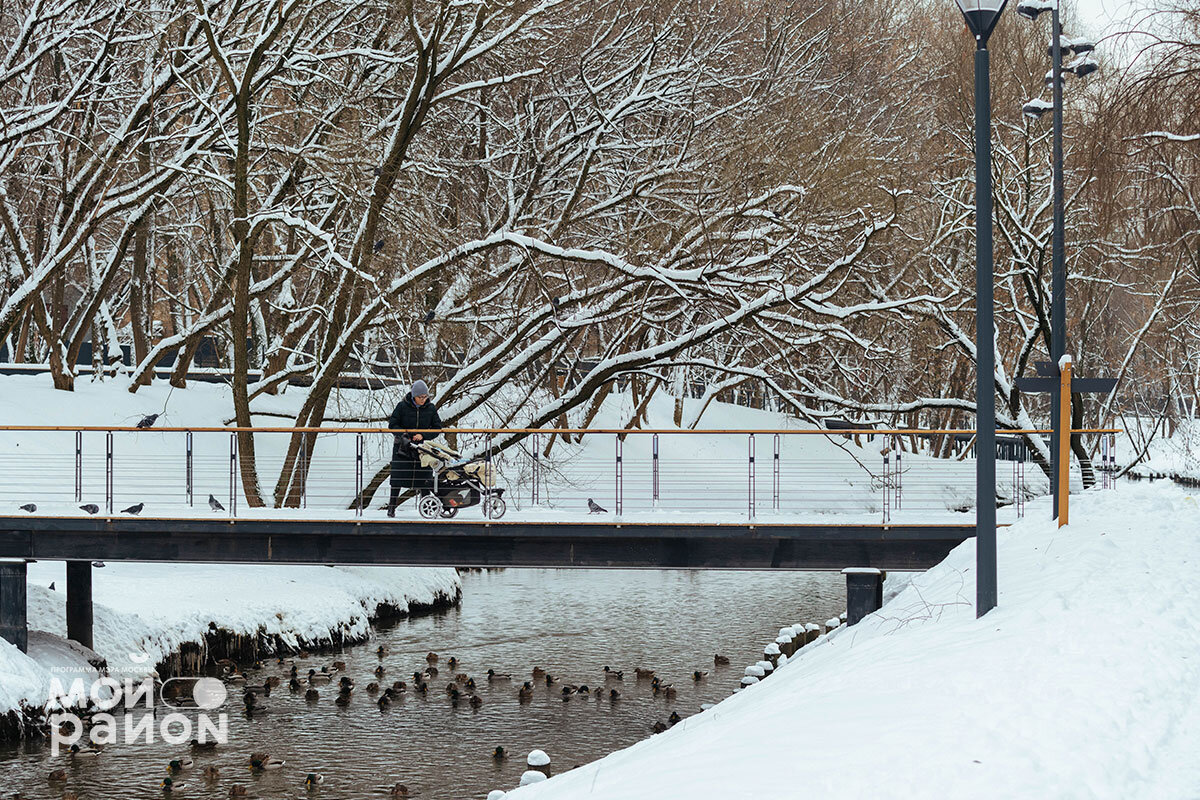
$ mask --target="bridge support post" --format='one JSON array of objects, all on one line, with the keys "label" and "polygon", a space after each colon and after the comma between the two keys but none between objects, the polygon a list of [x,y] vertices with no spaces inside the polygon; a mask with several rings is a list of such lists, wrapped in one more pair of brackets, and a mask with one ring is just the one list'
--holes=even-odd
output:
[{"label": "bridge support post", "polygon": [[847,592],[847,625],[853,625],[882,606],[883,592],[883,573],[877,568],[854,567],[845,569],[841,572],[846,576]]},{"label": "bridge support post", "polygon": [[66,561],[66,618],[67,638],[89,648],[93,648],[92,565],[90,561],[74,561]]},{"label": "bridge support post", "polygon": [[28,652],[27,593],[26,585],[27,575],[27,565],[24,560],[10,561],[0,560],[0,637],[16,646],[22,652]]}]

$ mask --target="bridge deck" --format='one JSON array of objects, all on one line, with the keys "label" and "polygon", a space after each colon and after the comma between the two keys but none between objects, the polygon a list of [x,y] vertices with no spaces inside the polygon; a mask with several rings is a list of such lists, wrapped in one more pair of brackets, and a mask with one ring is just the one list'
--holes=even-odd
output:
[{"label": "bridge deck", "polygon": [[934,566],[955,546],[974,535],[973,524],[857,524],[741,523],[581,521],[418,521],[375,519],[211,519],[45,516],[0,517],[0,558],[172,562],[282,563],[486,567],[580,567],[839,570],[848,566],[874,566],[882,569],[919,570]]}]

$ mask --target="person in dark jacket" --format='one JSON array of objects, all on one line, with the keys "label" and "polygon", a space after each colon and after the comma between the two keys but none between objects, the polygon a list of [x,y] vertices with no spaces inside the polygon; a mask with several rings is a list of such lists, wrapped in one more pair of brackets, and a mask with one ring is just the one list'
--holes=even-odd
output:
[{"label": "person in dark jacket", "polygon": [[393,517],[402,489],[407,488],[419,493],[433,489],[432,470],[420,464],[418,453],[412,448],[412,444],[437,437],[442,426],[435,403],[430,399],[427,384],[422,380],[417,380],[412,386],[410,391],[397,405],[389,418],[388,427],[395,430],[390,479],[390,491],[387,511],[388,517]]}]

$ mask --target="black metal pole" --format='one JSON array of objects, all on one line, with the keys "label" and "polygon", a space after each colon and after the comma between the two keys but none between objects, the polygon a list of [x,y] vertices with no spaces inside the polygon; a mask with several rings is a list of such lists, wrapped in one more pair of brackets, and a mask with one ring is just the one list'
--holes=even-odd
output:
[{"label": "black metal pole", "polygon": [[[1062,66],[1061,33],[1058,2],[1052,8],[1052,94],[1053,116],[1052,151],[1052,184],[1053,222],[1052,247],[1051,359],[1057,367],[1066,351],[1066,279],[1064,259],[1064,206],[1062,129],[1063,125]],[[1059,516],[1057,484],[1061,435],[1064,435],[1058,410],[1060,402],[1059,391],[1055,387],[1051,397],[1052,406],[1051,473],[1052,519]]]},{"label": "black metal pole", "polygon": [[982,616],[997,605],[997,588],[995,482],[995,432],[992,195],[991,179],[989,54],[982,40],[977,39],[978,46],[975,54],[976,212],[977,261],[976,266],[976,400],[977,414],[976,467],[977,496],[976,507],[977,589],[977,616]]},{"label": "black metal pole", "polygon": [[71,560],[66,562],[66,618],[67,638],[77,642],[88,648],[93,648],[92,562],[88,560]]}]

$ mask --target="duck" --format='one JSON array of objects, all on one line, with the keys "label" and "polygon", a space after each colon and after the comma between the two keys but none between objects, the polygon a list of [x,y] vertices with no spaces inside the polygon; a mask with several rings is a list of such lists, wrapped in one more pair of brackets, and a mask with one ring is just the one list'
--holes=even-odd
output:
[{"label": "duck", "polygon": [[291,677],[298,677],[298,669],[294,662],[290,666],[289,673]]},{"label": "duck", "polygon": [[339,660],[332,662],[331,667],[333,671],[346,671],[346,665],[344,661]]},{"label": "duck", "polygon": [[432,664],[438,662],[439,658],[438,654],[434,652],[429,652],[426,657],[427,663]]},{"label": "duck", "polygon": [[319,693],[317,689],[313,688],[308,688],[305,693],[305,700],[309,702],[313,702],[319,700]]},{"label": "duck", "polygon": [[638,679],[651,679],[655,677],[655,670],[651,669],[646,669],[638,667],[635,667],[635,674]]},{"label": "duck", "polygon": [[532,699],[533,690],[530,682],[525,682],[518,691],[518,699],[523,702]]},{"label": "duck", "polygon": [[94,745],[81,746],[77,743],[71,745],[70,750],[71,756],[78,759],[99,757],[101,749]]},{"label": "duck", "polygon": [[576,690],[577,693],[582,694],[588,694],[590,690],[586,684],[581,684]]},{"label": "duck", "polygon": [[277,657],[277,665],[282,666],[294,666],[294,659],[288,657],[282,656]]},{"label": "duck", "polygon": [[404,681],[395,681],[392,685],[392,689],[398,692],[406,692],[407,687]]},{"label": "duck", "polygon": [[536,680],[543,678],[546,674],[545,670],[535,665],[532,670],[532,678]]},{"label": "duck", "polygon": [[476,688],[476,681],[472,678],[468,678],[465,685],[467,689],[473,692]]},{"label": "duck", "polygon": [[269,679],[265,681],[261,689],[264,696],[270,696],[272,685]]},{"label": "duck", "polygon": [[376,701],[378,706],[381,710],[390,707],[392,701],[390,696],[387,694],[382,694]]},{"label": "duck", "polygon": [[610,690],[609,695],[610,700],[614,701],[619,699],[621,695],[619,691],[615,688]]},{"label": "duck", "polygon": [[375,682],[370,682],[366,687],[366,691],[370,694],[375,694],[379,692],[380,688],[379,683]]},{"label": "duck", "polygon": [[547,673],[544,679],[547,687],[552,686],[553,684],[558,682],[558,679],[553,677],[551,674]]},{"label": "duck", "polygon": [[665,731],[669,728],[665,723],[660,720],[655,722],[651,728],[653,734],[657,734]]},{"label": "duck", "polygon": [[186,756],[169,761],[168,768],[167,766],[168,771],[175,772],[181,771],[185,769],[189,769],[194,766],[194,761],[191,757]]},{"label": "duck", "polygon": [[340,707],[345,707],[349,705],[351,700],[352,695],[347,691],[344,691],[339,693],[335,699],[335,704]]},{"label": "duck", "polygon": [[503,746],[497,746],[494,751],[492,755],[493,759],[498,761],[502,761],[506,758],[506,754],[505,750]]},{"label": "duck", "polygon": [[253,753],[250,757],[250,765],[253,770],[266,771],[274,771],[283,768],[287,761],[282,760],[278,760],[266,753]]},{"label": "duck", "polygon": [[229,798],[245,797],[247,793],[246,786],[239,784],[235,784],[230,787],[228,795]]},{"label": "duck", "polygon": [[170,777],[162,779],[161,787],[164,792],[170,792],[181,791],[187,788],[187,784],[176,781]]},{"label": "duck", "polygon": [[308,672],[308,681],[310,685],[320,685],[327,684],[331,681],[331,677],[327,674],[318,672],[314,669],[310,669]]},{"label": "duck", "polygon": [[267,685],[273,687],[277,687],[281,685],[281,681],[280,677],[276,676],[269,676],[266,681]]},{"label": "duck", "polygon": [[456,673],[453,680],[457,683],[464,684],[469,680],[469,675],[466,673]]},{"label": "duck", "polygon": [[415,671],[412,676],[414,683],[419,683],[424,681],[425,677],[421,671]]},{"label": "duck", "polygon": [[244,674],[239,672],[231,672],[226,676],[226,680],[231,684],[238,685],[244,685],[246,682],[246,678]]},{"label": "duck", "polygon": [[714,657],[714,665],[719,666],[725,665],[729,665],[730,661],[728,657],[723,656],[717,653]]},{"label": "duck", "polygon": [[500,682],[511,681],[512,675],[508,673],[501,673],[497,672],[493,669],[489,668],[487,672],[489,682]]},{"label": "duck", "polygon": [[387,655],[388,651],[383,645],[379,645],[375,650],[375,654],[381,659]]},{"label": "duck", "polygon": [[623,680],[623,671],[613,669],[606,665],[603,668],[606,677],[618,680]]},{"label": "duck", "polygon": [[218,766],[210,765],[205,767],[202,774],[206,780],[214,780],[218,779],[220,771]]},{"label": "duck", "polygon": [[233,672],[237,671],[237,664],[232,659],[226,658],[222,658],[215,661],[216,665],[222,668],[226,672]]},{"label": "duck", "polygon": [[409,790],[407,786],[401,783],[397,783],[389,789],[389,796],[394,799],[411,797],[414,794]]},{"label": "duck", "polygon": [[324,776],[319,773],[308,773],[305,778],[304,783],[306,787],[318,786],[324,782]]},{"label": "duck", "polygon": [[561,693],[564,698],[568,697],[576,691],[575,687],[568,685],[564,685],[561,690]]},{"label": "duck", "polygon": [[477,709],[481,707],[483,703],[482,698],[477,695],[472,695],[469,700],[469,704],[472,708]]},{"label": "duck", "polygon": [[424,682],[419,682],[414,684],[414,690],[418,693],[423,696],[427,695],[428,689],[428,684]]},{"label": "duck", "polygon": [[294,677],[289,680],[289,690],[293,692],[298,692],[303,688],[301,683]]},{"label": "duck", "polygon": [[694,681],[698,682],[702,680],[703,678],[709,674],[709,670],[695,670],[692,676]]},{"label": "duck", "polygon": [[668,686],[663,687],[662,692],[665,698],[669,700],[675,700],[677,695],[677,690],[673,687],[668,685]]},{"label": "duck", "polygon": [[438,668],[433,666],[428,666],[424,671],[427,676],[432,677],[437,677],[439,673]]},{"label": "duck", "polygon": [[216,740],[208,740],[201,742],[200,740],[193,738],[190,743],[191,748],[194,750],[215,750],[218,743]]},{"label": "duck", "polygon": [[251,668],[255,670],[259,670],[263,669],[265,665],[261,660],[256,659],[253,663]]},{"label": "duck", "polygon": [[344,691],[349,691],[353,689],[355,685],[354,681],[347,676],[342,676],[339,681],[339,687]]},{"label": "duck", "polygon": [[47,775],[47,780],[51,782],[59,782],[67,780],[67,773],[65,769],[60,768],[52,771]]},{"label": "duck", "polygon": [[382,678],[385,673],[385,667],[381,664],[376,667],[373,671],[374,675],[378,678]]},{"label": "duck", "polygon": [[598,699],[602,697],[603,691],[602,687],[596,687],[594,690],[594,697]]},{"label": "duck", "polygon": [[668,724],[672,726],[676,724],[681,721],[681,717],[677,711],[672,711],[668,719]]}]

